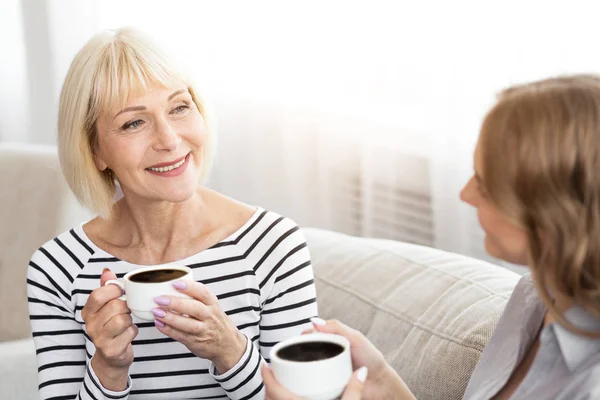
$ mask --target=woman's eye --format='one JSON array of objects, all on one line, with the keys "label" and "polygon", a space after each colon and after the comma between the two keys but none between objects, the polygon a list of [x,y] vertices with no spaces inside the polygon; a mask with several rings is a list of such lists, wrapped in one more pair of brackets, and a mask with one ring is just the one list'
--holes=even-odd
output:
[{"label": "woman's eye", "polygon": [[189,109],[189,106],[187,105],[183,105],[179,106],[174,109],[173,109],[172,113],[176,113],[175,114],[184,112],[185,110]]},{"label": "woman's eye", "polygon": [[134,120],[136,121],[129,122],[123,125],[122,129],[124,130],[131,129],[135,129],[140,127],[144,122],[141,120]]}]

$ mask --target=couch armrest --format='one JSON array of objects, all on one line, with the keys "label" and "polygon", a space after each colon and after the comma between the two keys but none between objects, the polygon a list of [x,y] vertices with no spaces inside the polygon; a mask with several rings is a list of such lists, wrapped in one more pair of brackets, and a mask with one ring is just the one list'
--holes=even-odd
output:
[{"label": "couch armrest", "polygon": [[26,286],[26,274],[30,257],[41,245],[59,233],[90,217],[90,214],[79,205],[67,186],[62,176],[54,146],[23,144],[13,144],[0,142],[0,222],[5,229],[0,229],[0,303],[12,305],[0,309],[0,321],[12,321],[8,324],[0,324],[0,342],[25,338],[31,335],[28,313]]}]

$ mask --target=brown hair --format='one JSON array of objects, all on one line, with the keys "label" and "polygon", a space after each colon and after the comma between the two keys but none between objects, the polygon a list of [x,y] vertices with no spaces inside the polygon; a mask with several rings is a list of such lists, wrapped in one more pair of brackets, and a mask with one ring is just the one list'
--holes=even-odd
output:
[{"label": "brown hair", "polygon": [[561,324],[574,332],[588,336],[600,337],[600,332],[590,332],[582,330],[569,323],[553,303],[554,294],[565,296],[600,318],[600,76],[588,75],[575,75],[548,79],[509,88],[500,94],[498,103],[490,110],[483,122],[479,141],[483,179],[491,201],[514,222],[527,232],[529,243],[530,268],[540,296],[550,312]]}]

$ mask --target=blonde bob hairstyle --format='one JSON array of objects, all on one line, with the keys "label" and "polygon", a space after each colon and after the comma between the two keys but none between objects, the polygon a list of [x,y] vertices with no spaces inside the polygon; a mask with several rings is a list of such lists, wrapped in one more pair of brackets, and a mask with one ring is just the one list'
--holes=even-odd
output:
[{"label": "blonde bob hairstyle", "polygon": [[61,91],[58,121],[58,149],[61,168],[69,186],[81,204],[92,211],[105,218],[110,215],[114,200],[117,182],[117,178],[111,170],[99,171],[94,162],[94,154],[97,144],[97,134],[96,123],[100,115],[116,107],[124,107],[131,96],[142,94],[152,85],[160,85],[166,88],[178,88],[186,86],[193,100],[205,121],[206,129],[206,139],[202,154],[202,179],[206,178],[212,164],[216,144],[211,122],[205,107],[192,83],[146,35],[134,29],[125,28],[99,34],[90,39],[75,57],[70,66]]},{"label": "blonde bob hairstyle", "polygon": [[577,75],[553,78],[512,87],[502,92],[497,103],[489,112],[483,122],[478,145],[482,156],[482,179],[491,201],[507,216],[527,232],[531,273],[539,294],[551,314],[566,328],[585,336],[600,337],[600,332],[591,332],[569,323],[554,303],[555,296],[564,296],[600,319],[600,77],[592,75]]}]

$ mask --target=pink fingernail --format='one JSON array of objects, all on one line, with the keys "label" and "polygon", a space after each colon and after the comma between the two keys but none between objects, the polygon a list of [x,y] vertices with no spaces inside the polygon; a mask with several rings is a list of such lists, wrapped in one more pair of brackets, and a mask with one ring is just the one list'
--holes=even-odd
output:
[{"label": "pink fingernail", "polygon": [[151,311],[156,317],[163,318],[166,316],[166,312],[163,310],[159,308],[153,308]]},{"label": "pink fingernail", "polygon": [[310,319],[313,324],[313,325],[318,326],[322,326],[326,325],[326,321],[318,317],[314,317]]},{"label": "pink fingernail", "polygon": [[162,296],[157,296],[159,297],[155,297],[154,300],[157,304],[166,306],[170,304],[170,299],[166,297]]},{"label": "pink fingernail", "polygon": [[174,287],[179,290],[183,290],[186,289],[187,285],[184,281],[180,280],[179,280],[172,283],[173,287]]},{"label": "pink fingernail", "polygon": [[161,328],[165,326],[166,325],[162,322],[158,320],[155,320],[154,322],[157,327],[161,327]]}]

